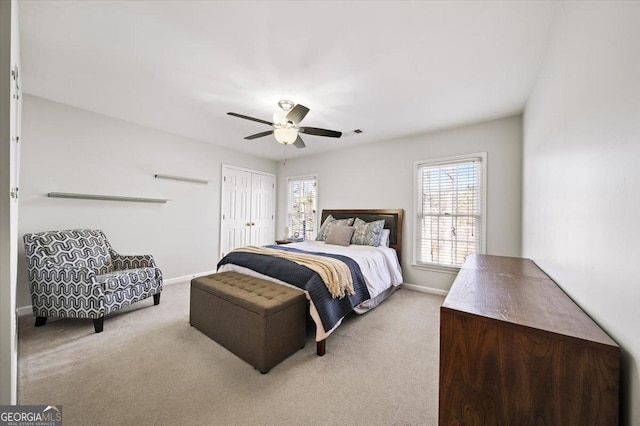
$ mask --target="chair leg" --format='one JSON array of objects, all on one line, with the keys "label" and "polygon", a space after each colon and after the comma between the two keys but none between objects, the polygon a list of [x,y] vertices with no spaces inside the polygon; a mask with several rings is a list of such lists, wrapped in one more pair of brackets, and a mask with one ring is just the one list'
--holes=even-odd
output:
[{"label": "chair leg", "polygon": [[160,302],[160,298],[161,294],[159,292],[158,294],[154,294],[153,296],[154,300],[154,305],[158,305]]},{"label": "chair leg", "polygon": [[99,333],[103,331],[103,329],[104,317],[99,317],[101,318],[93,319],[95,333]]},{"label": "chair leg", "polygon": [[45,325],[47,321],[47,317],[43,317],[37,316],[35,322],[35,327],[45,326],[43,325]]}]

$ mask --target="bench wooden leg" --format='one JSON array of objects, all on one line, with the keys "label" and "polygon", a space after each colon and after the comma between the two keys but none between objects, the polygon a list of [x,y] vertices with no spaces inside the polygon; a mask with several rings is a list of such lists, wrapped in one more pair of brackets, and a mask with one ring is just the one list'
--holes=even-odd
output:
[{"label": "bench wooden leg", "polygon": [[326,339],[324,339],[322,340],[317,342],[317,356],[324,356],[326,352]]},{"label": "bench wooden leg", "polygon": [[154,305],[158,305],[160,302],[160,298],[161,294],[159,292],[158,294],[154,294],[153,296],[154,300]]},{"label": "bench wooden leg", "polygon": [[47,317],[45,317],[37,316],[35,322],[35,327],[45,326],[43,325],[45,325],[47,321]]}]

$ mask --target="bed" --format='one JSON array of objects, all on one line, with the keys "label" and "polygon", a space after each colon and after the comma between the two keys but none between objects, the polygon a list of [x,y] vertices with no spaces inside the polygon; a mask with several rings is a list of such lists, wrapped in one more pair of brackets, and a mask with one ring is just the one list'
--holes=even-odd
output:
[{"label": "bed", "polygon": [[[310,240],[277,246],[268,246],[258,249],[258,253],[249,253],[240,248],[229,253],[221,259],[218,265],[218,272],[232,271],[265,279],[304,291],[309,303],[309,313],[316,326],[317,355],[322,356],[326,350],[326,339],[341,323],[343,318],[351,312],[362,314],[379,305],[401,286],[403,280],[400,266],[402,239],[403,209],[366,209],[349,210],[323,210],[321,217],[321,224],[330,216],[337,220],[352,218],[358,218],[365,222],[384,220],[384,229],[388,229],[388,245],[373,246],[352,244],[346,247]],[[332,296],[319,273],[285,258],[310,255],[332,262],[336,259],[348,266],[353,283],[352,292],[341,297]]]}]

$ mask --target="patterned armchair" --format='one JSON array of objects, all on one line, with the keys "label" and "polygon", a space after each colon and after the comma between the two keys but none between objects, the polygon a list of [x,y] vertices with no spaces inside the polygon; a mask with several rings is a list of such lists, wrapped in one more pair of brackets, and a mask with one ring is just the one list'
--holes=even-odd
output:
[{"label": "patterned armchair", "polygon": [[24,234],[24,239],[30,289],[36,326],[45,325],[48,317],[93,318],[95,333],[102,332],[104,316],[153,295],[155,305],[159,304],[162,287],[162,274],[151,255],[127,256],[115,253],[102,231],[82,229]]}]

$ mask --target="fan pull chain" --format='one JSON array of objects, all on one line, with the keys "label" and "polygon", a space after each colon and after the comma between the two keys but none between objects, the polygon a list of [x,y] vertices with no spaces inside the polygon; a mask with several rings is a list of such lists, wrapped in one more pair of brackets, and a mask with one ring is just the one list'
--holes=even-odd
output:
[{"label": "fan pull chain", "polygon": [[286,151],[287,145],[283,145],[284,155],[283,167],[284,166],[286,166],[287,160],[286,153],[287,155],[287,149]]}]

